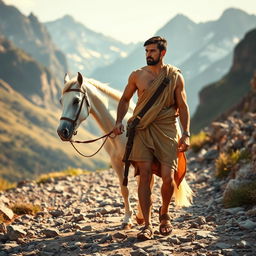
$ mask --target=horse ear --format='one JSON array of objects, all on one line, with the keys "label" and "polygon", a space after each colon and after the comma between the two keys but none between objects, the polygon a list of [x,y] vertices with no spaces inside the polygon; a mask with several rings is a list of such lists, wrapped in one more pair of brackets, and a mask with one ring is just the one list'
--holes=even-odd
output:
[{"label": "horse ear", "polygon": [[65,85],[70,79],[69,75],[67,74],[69,73],[65,73],[64,80]]},{"label": "horse ear", "polygon": [[83,83],[83,77],[79,71],[78,73],[77,79],[79,86],[80,84],[80,88]]}]

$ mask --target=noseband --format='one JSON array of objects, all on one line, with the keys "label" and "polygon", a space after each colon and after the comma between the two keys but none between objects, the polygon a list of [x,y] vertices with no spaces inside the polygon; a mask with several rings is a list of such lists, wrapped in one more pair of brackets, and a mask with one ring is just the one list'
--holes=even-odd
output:
[{"label": "noseband", "polygon": [[70,118],[66,117],[61,117],[60,120],[63,120],[71,122],[75,127],[76,122],[78,119],[82,109],[83,103],[85,100],[88,108],[88,113],[90,110],[90,106],[91,108],[88,97],[87,92],[80,89],[69,89],[65,91],[68,92],[73,92],[71,91],[79,92],[83,94],[83,97],[78,111],[75,119],[74,120]]}]

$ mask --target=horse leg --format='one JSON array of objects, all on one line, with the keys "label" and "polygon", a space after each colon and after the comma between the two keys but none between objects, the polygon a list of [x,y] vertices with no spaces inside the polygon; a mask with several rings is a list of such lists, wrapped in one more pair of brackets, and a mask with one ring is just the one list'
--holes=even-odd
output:
[{"label": "horse leg", "polygon": [[[144,218],[142,212],[141,207],[139,203],[139,200],[137,204],[137,209],[138,211],[136,215],[136,220],[138,224],[143,224],[144,222]],[[152,178],[150,184],[150,186],[151,192],[154,184],[154,175],[152,175]],[[139,185],[140,180],[140,176],[138,175],[136,176],[137,184]]]},{"label": "horse leg", "polygon": [[119,163],[113,163],[112,161],[112,165],[116,172],[118,176],[119,180],[120,188],[122,196],[124,201],[125,213],[124,218],[122,222],[122,227],[124,228],[128,228],[132,226],[132,211],[129,199],[129,190],[127,186],[123,186],[124,172],[123,163],[117,164]]}]

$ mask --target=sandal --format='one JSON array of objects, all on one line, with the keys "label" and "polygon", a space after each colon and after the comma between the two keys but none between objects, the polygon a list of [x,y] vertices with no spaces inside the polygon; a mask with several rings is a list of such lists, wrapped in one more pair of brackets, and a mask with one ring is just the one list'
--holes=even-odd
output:
[{"label": "sandal", "polygon": [[144,219],[142,218],[140,218],[136,215],[135,214],[136,221],[138,225],[142,225],[144,223]]},{"label": "sandal", "polygon": [[[160,234],[164,236],[169,236],[167,235],[171,234],[172,230],[172,224],[171,226],[170,221],[171,220],[168,214],[169,213],[163,214],[161,216],[161,208],[163,207],[160,207],[159,210],[159,217],[160,225],[159,230]],[[161,223],[163,220],[167,221],[168,223],[161,224]]]},{"label": "sandal", "polygon": [[142,241],[149,240],[153,238],[153,230],[151,225],[147,225],[146,227],[145,225],[137,235],[137,239],[141,240]]}]

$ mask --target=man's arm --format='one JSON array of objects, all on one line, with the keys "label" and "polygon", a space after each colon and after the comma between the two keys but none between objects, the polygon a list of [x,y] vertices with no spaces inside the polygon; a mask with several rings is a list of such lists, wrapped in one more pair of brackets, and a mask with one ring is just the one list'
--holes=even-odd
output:
[{"label": "man's arm", "polygon": [[122,121],[128,110],[129,106],[130,100],[137,89],[136,82],[136,72],[132,72],[130,76],[129,75],[128,83],[119,102],[117,110],[117,115],[115,127],[114,126],[113,132],[117,135],[121,134],[124,130],[124,125],[123,127]]},{"label": "man's arm", "polygon": [[183,133],[179,143],[179,148],[178,146],[179,151],[186,151],[188,148],[190,144],[189,136],[190,132],[190,117],[189,108],[187,104],[186,96],[184,79],[182,75],[180,74],[179,74],[177,79],[175,93],[176,100],[179,113],[180,122],[183,130]]}]

